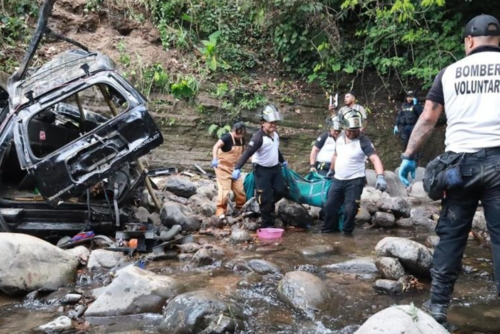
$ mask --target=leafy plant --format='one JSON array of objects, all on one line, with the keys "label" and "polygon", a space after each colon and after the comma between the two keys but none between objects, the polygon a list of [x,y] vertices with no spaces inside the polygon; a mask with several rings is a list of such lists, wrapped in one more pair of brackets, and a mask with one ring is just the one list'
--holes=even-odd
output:
[{"label": "leafy plant", "polygon": [[173,96],[178,99],[192,99],[198,93],[199,87],[199,82],[192,76],[186,76],[188,77],[178,79],[177,82],[171,84],[170,89]]},{"label": "leafy plant", "polygon": [[219,138],[226,133],[230,132],[231,130],[231,126],[229,125],[220,126],[216,124],[211,124],[208,129],[208,133],[211,135],[215,133],[217,136]]}]

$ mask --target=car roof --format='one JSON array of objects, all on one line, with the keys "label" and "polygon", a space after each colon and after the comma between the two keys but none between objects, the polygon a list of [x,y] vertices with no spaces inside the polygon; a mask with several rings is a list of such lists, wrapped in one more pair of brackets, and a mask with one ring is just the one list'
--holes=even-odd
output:
[{"label": "car roof", "polygon": [[46,63],[37,69],[25,79],[15,83],[15,87],[10,87],[9,96],[11,100],[14,111],[19,106],[29,102],[30,98],[35,99],[46,93],[65,86],[76,80],[101,71],[116,71],[116,65],[110,57],[104,54],[97,52],[89,52],[82,50],[69,50],[55,56],[52,60]]}]

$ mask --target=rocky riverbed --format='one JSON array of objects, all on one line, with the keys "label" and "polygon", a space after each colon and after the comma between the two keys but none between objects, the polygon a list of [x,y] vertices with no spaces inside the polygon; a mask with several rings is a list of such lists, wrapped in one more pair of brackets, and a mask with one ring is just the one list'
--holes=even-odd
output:
[{"label": "rocky riverbed", "polygon": [[[369,172],[354,237],[316,234],[318,209],[300,205],[284,200],[276,206],[279,223],[289,224],[281,239],[267,241],[258,239],[255,232],[258,222],[255,205],[248,203],[245,215],[220,222],[212,216],[215,210],[215,187],[212,180],[175,176],[155,181],[165,206],[160,213],[153,213],[146,196],[135,214],[138,221],[149,221],[156,227],[182,225],[182,235],[193,235],[191,242],[176,246],[160,256],[152,254],[127,254],[106,250],[106,245],[95,242],[66,251],[34,237],[16,234],[0,234],[0,249],[3,259],[0,265],[0,333],[60,332],[68,333],[373,333],[374,328],[411,333],[445,333],[444,329],[418,309],[429,296],[429,274],[436,237],[433,231],[439,212],[438,203],[431,202],[420,193],[418,180],[408,195],[393,173],[388,172],[389,194],[383,194],[369,186],[373,181]],[[449,314],[450,320],[460,328],[460,333],[500,333],[500,311],[493,280],[490,252],[482,214],[480,209],[475,217],[474,230],[476,237],[471,236]]]}]

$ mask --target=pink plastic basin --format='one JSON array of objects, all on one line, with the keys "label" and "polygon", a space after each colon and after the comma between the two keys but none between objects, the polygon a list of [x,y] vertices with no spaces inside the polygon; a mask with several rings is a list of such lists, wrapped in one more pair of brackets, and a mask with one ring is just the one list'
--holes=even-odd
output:
[{"label": "pink plastic basin", "polygon": [[262,239],[276,239],[281,238],[284,231],[284,229],[276,228],[263,228],[257,230],[257,236]]}]

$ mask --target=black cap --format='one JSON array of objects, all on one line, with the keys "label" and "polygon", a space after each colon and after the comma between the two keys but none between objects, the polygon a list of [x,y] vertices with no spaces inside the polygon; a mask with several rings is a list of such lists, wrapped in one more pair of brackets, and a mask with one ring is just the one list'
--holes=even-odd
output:
[{"label": "black cap", "polygon": [[490,15],[483,14],[473,18],[473,19],[468,22],[466,26],[463,34],[463,38],[470,36],[474,37],[481,36],[500,36],[500,25],[498,20],[494,17]]}]

